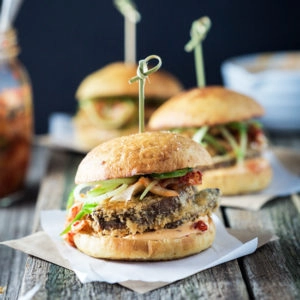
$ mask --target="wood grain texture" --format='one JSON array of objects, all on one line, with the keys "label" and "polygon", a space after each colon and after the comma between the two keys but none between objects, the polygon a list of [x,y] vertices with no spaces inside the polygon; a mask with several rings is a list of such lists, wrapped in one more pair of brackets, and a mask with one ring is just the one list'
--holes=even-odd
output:
[{"label": "wood grain texture", "polygon": [[[21,201],[8,208],[1,208],[0,211],[0,240],[3,241],[22,237],[31,233],[32,219],[34,214],[35,206],[34,198],[25,201]],[[0,299],[17,299],[19,290],[21,285],[21,281],[24,273],[24,268],[26,261],[27,255],[22,252],[13,249],[0,244],[0,286],[5,289],[3,294],[0,294]],[[9,298],[5,297],[9,294]]]},{"label": "wood grain texture", "polygon": [[139,294],[117,284],[110,284],[99,282],[81,284],[72,271],[45,262],[35,258],[30,257],[27,263],[30,267],[24,277],[22,294],[34,287],[37,283],[41,284],[39,290],[34,299],[105,299],[168,299],[208,299],[225,298],[229,295],[238,299],[247,299],[247,290],[239,271],[239,267],[236,261],[208,270],[202,272],[188,278],[166,286],[143,295]]},{"label": "wood grain texture", "polygon": [[[26,184],[26,188],[20,199],[7,208],[0,208],[0,241],[20,238],[30,234],[32,232],[33,218],[35,211],[36,199],[38,194],[39,180],[43,175],[44,171],[45,161],[47,158],[47,151],[44,149],[33,148],[30,171],[28,173],[28,178]],[[27,255],[22,252],[13,249],[3,245],[0,245],[0,286],[4,293],[0,293],[0,300],[5,299],[18,299],[18,296],[20,289],[26,263]]]},{"label": "wood grain texture", "polygon": [[[141,295],[117,284],[97,283],[81,284],[78,280],[73,272],[33,257],[29,257],[22,286],[21,295],[23,295],[37,284],[41,284],[35,299],[42,299],[47,297],[61,299],[76,299],[80,298],[85,299],[97,295],[102,298],[113,299],[141,299]],[[196,297],[212,298],[223,297],[229,294],[235,297],[244,299],[247,292],[237,261],[233,261],[227,263],[222,266],[207,270],[183,280],[143,295],[143,299],[163,298],[166,299],[186,299]],[[49,165],[41,186],[36,210],[34,231],[40,229],[39,220],[39,215],[41,210],[46,209],[64,208],[68,193],[72,189],[75,172],[81,156],[68,154],[61,152],[53,152],[50,158]]]},{"label": "wood grain texture", "polygon": [[[17,299],[35,286],[40,285],[38,291],[32,299],[127,299],[279,299],[300,299],[300,283],[298,278],[300,273],[299,255],[300,249],[300,220],[299,216],[300,208],[300,199],[298,195],[277,198],[269,202],[258,212],[227,208],[218,211],[218,216],[225,219],[226,224],[233,228],[240,229],[244,228],[252,231],[266,229],[277,235],[279,239],[265,245],[252,254],[242,258],[209,269],[174,283],[142,295],[132,291],[118,284],[109,284],[101,282],[82,284],[73,272],[35,257],[29,256],[5,246],[0,245],[0,286],[6,287],[6,291],[0,295],[0,299]],[[28,189],[23,201],[8,208],[0,209],[0,240],[6,240],[25,236],[40,229],[39,217],[41,210],[50,209],[64,209],[68,195],[74,185],[74,178],[77,167],[83,155],[68,152],[51,150],[47,155],[36,155],[37,159],[34,164],[34,177],[42,178],[40,187],[35,183],[32,189]],[[293,166],[297,175],[300,168]],[[296,142],[290,142],[294,147],[300,144]],[[282,161],[290,165],[290,161]]]},{"label": "wood grain texture", "polygon": [[283,299],[296,299],[300,297],[300,284],[299,279],[300,269],[299,260],[300,238],[300,222],[299,213],[290,197],[282,197],[274,200],[269,203],[258,212],[246,211],[242,211],[235,209],[226,209],[226,213],[230,226],[234,228],[248,228],[253,230],[268,229],[279,237],[279,239],[265,245],[253,254],[239,260],[240,264],[254,297],[258,299],[267,299],[268,294],[270,298]]}]

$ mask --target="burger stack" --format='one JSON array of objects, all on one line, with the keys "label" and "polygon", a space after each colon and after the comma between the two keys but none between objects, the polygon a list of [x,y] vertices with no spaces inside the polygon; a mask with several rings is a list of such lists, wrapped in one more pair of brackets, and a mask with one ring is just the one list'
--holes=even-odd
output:
[{"label": "burger stack", "polygon": [[252,98],[238,92],[218,86],[209,86],[201,88],[193,88],[172,97],[158,108],[151,117],[148,124],[150,130],[167,130],[179,133],[194,140],[203,146],[212,156],[213,164],[205,169],[201,187],[217,187],[221,189],[223,195],[234,195],[260,191],[268,186],[272,178],[272,169],[268,161],[263,157],[263,153],[267,146],[267,140],[262,127],[257,118],[264,114],[263,107]]},{"label": "burger stack", "polygon": [[75,178],[76,186],[69,199],[66,226],[62,235],[67,242],[84,253],[93,257],[117,260],[152,261],[177,259],[201,252],[211,246],[215,238],[216,229],[211,214],[218,207],[220,191],[216,188],[200,189],[202,181],[202,170],[212,165],[212,159],[208,152],[198,143],[181,135],[168,132],[144,132],[116,138],[106,141],[91,150],[80,163]]},{"label": "burger stack", "polygon": [[[116,137],[138,132],[138,107],[139,89],[138,84],[128,84],[129,79],[136,76],[137,68],[137,64],[119,62],[109,64],[89,75],[81,82],[76,92],[76,97],[78,101],[76,116],[73,119],[76,140],[81,147],[89,150],[100,143]],[[180,92],[183,88],[181,82],[174,76],[170,73],[164,70],[159,70],[153,73],[149,79],[149,84],[145,84],[145,93],[146,97],[145,106],[145,121],[147,122],[153,111],[164,101]]]}]

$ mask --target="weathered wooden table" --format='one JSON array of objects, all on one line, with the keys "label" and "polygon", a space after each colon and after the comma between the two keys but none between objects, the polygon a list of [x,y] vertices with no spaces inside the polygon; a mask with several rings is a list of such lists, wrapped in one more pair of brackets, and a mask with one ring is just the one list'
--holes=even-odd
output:
[{"label": "weathered wooden table", "polygon": [[[300,299],[300,220],[299,216],[300,208],[299,195],[277,198],[269,202],[260,211],[251,211],[221,207],[220,212],[226,226],[233,228],[248,228],[252,230],[268,229],[280,238],[268,243],[260,248],[253,254],[223,264],[204,271],[180,281],[144,294],[139,294],[117,284],[110,284],[98,282],[85,284],[81,284],[73,272],[64,268],[5,246],[0,245],[0,299],[17,299],[26,293],[35,286],[39,284],[39,289],[31,299],[170,299]],[[39,211],[47,209],[65,208],[65,200],[72,186],[75,172],[79,162],[83,158],[81,154],[35,147],[33,155],[32,166],[29,176],[29,187],[22,200],[10,207],[0,209],[0,241],[19,238],[27,235],[40,229],[39,218]],[[280,135],[270,135],[273,146],[283,146],[296,151],[291,153],[293,163],[289,167],[300,176],[300,134]],[[283,158],[283,163],[287,163],[282,155],[285,149],[276,149],[279,158]]]}]

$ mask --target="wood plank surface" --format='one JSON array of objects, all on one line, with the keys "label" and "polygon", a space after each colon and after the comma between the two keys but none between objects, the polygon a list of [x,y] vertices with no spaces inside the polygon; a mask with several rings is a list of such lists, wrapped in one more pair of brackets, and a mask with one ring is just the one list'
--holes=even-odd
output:
[{"label": "wood plank surface", "polygon": [[[300,299],[300,285],[299,281],[300,265],[298,256],[300,236],[300,220],[299,215],[300,203],[299,196],[295,195],[291,197],[281,197],[267,203],[261,210],[256,212],[229,208],[222,208],[220,215],[231,228],[246,228],[253,230],[268,229],[280,238],[264,246],[251,255],[220,265],[164,287],[142,295],[132,291],[118,284],[96,283],[81,284],[73,272],[35,257],[29,256],[0,244],[0,287],[7,288],[2,294],[0,289],[0,299],[17,299],[39,284],[38,290],[32,299],[88,299],[92,298],[123,299],[271,299]],[[78,164],[84,155],[68,152],[51,150],[45,155],[44,149],[41,155],[35,155],[36,159],[32,177],[43,178],[38,192],[38,186],[33,184],[32,189],[28,189],[24,200],[8,208],[0,209],[0,237],[1,241],[25,236],[40,229],[39,219],[41,210],[50,209],[63,209],[69,193],[73,186],[74,177]],[[295,173],[300,174],[296,165],[300,154],[296,151],[292,164],[290,160],[283,162],[294,167]],[[290,146],[296,150],[300,142],[293,142]]]},{"label": "wood plank surface", "polygon": [[[300,198],[297,194],[286,197],[278,197],[266,204],[263,208],[256,212],[236,209],[226,208],[225,213],[228,223],[231,228],[243,228],[255,231],[262,229],[267,229],[274,233],[279,239],[267,244],[250,256],[240,259],[240,265],[244,273],[244,277],[248,279],[249,290],[253,293],[252,297],[259,299],[300,299],[300,279],[299,281],[300,267],[299,255],[300,249]],[[273,144],[281,146],[273,148],[274,152],[286,168],[295,174],[300,175],[300,144],[299,139],[292,139],[283,135],[274,140]],[[288,150],[289,155],[286,154]]]},{"label": "wood plank surface", "polygon": [[[34,215],[35,207],[35,198],[24,201],[21,201],[8,208],[0,208],[0,219],[1,233],[0,240],[3,241],[11,239],[20,238],[31,233],[32,220]],[[2,245],[0,245],[0,289],[4,290],[2,295],[0,292],[0,299],[6,299],[4,295],[10,295],[9,299],[17,299],[20,288],[27,256],[23,253]]]},{"label": "wood plank surface", "polygon": [[[35,213],[35,208],[39,187],[39,180],[43,175],[47,157],[47,150],[34,148],[32,156],[32,166],[38,166],[35,168],[30,168],[26,185],[27,187],[19,200],[12,205],[6,208],[0,208],[0,241],[20,238],[30,234],[32,231],[33,221]],[[0,290],[4,291],[0,295],[0,300],[5,299],[18,299],[18,295],[20,290],[26,262],[27,257],[24,253],[2,245],[0,245]]]},{"label": "wood plank surface", "polygon": [[269,299],[300,299],[300,284],[299,280],[300,268],[299,259],[300,239],[300,223],[299,212],[292,201],[291,197],[281,197],[266,204],[260,211],[256,212],[226,208],[226,214],[230,227],[235,228],[243,228],[255,231],[262,229],[267,229],[277,235],[279,239],[265,245],[253,254],[244,258],[240,258],[240,265],[242,269],[254,296],[258,299],[263,299],[268,295]]},{"label": "wood plank surface", "polygon": [[[86,299],[93,295],[97,295],[102,298],[113,299],[181,299],[202,298],[206,299],[213,298],[223,298],[228,295],[240,299],[248,299],[247,287],[241,274],[237,260],[229,262],[220,266],[207,270],[185,279],[148,293],[144,295],[141,295],[117,284],[110,284],[97,282],[85,284],[80,283],[73,272],[63,268],[40,260],[34,257],[29,257],[27,261],[27,265],[22,286],[21,295],[25,294],[37,284],[42,284],[36,294],[34,299],[43,299],[47,298],[54,299]],[[64,208],[67,197],[73,185],[73,180],[78,164],[82,157],[75,154],[70,155],[63,152],[53,152],[50,158],[48,169],[42,183],[37,204],[34,222],[34,231],[40,230],[39,219],[40,211],[46,209]]]}]

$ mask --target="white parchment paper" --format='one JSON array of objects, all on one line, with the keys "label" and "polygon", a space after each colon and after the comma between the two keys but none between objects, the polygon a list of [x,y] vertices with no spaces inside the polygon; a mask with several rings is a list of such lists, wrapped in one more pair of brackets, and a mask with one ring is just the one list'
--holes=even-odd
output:
[{"label": "white parchment paper", "polygon": [[196,255],[181,259],[163,262],[118,262],[92,258],[82,253],[76,249],[66,244],[59,235],[64,226],[65,218],[65,211],[53,210],[55,211],[43,211],[41,214],[41,223],[44,230],[52,239],[63,258],[69,261],[71,268],[77,275],[81,282],[102,281],[110,283],[122,282],[130,280],[149,282],[155,282],[159,281],[166,282],[173,282],[219,264],[251,253],[255,251],[257,247],[257,237],[245,243],[243,243],[228,233],[219,219],[215,215],[213,218],[217,228],[216,237],[212,247]]}]

